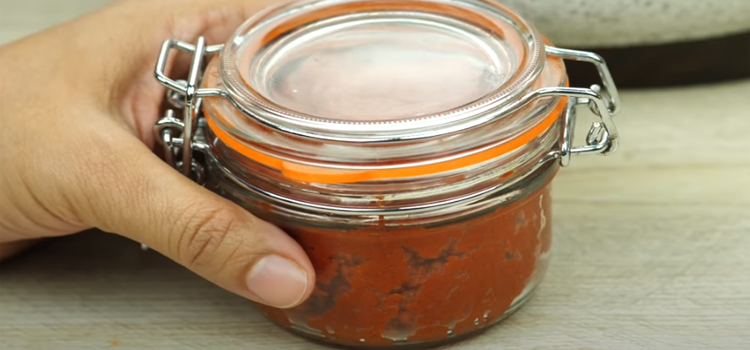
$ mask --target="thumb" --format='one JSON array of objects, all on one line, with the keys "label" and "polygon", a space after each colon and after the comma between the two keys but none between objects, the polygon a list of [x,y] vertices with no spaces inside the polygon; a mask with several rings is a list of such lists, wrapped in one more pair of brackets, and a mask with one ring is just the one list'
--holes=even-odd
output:
[{"label": "thumb", "polygon": [[303,250],[295,241],[278,228],[253,216],[237,205],[197,185],[164,163],[134,137],[129,135],[116,142],[106,142],[106,146],[90,154],[87,164],[96,164],[88,169],[89,176],[81,183],[71,187],[82,190],[72,195],[76,212],[86,223],[106,231],[120,234],[147,245],[190,269],[210,281],[241,296],[273,307],[284,308],[296,306],[309,296],[314,286],[314,270]]}]

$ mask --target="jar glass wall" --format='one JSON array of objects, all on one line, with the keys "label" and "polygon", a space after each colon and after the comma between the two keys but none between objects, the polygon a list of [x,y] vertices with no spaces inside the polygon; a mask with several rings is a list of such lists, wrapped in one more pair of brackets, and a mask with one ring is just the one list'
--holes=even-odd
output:
[{"label": "jar glass wall", "polygon": [[[424,347],[459,340],[499,322],[525,303],[546,272],[551,239],[551,183],[560,166],[567,165],[572,154],[607,154],[615,150],[619,136],[612,120],[619,107],[617,91],[602,59],[595,54],[555,48],[519,16],[491,0],[304,0],[275,6],[247,20],[224,46],[206,47],[200,39],[196,45],[166,41],[155,70],[159,82],[185,97],[183,121],[169,115],[158,122],[154,132],[169,155],[184,161],[172,164],[209,188],[288,232],[304,249],[316,269],[316,286],[310,298],[295,308],[279,309],[258,305],[266,316],[281,327],[309,339],[354,348]],[[602,78],[603,87],[569,88],[563,58],[594,63]],[[188,83],[171,81],[163,72],[171,48],[195,53]],[[572,146],[576,107],[586,106],[600,119],[592,124],[584,146]],[[203,69],[202,57],[215,55]],[[181,165],[190,160],[189,170]]]},{"label": "jar glass wall", "polygon": [[317,284],[309,300],[292,309],[279,309],[258,305],[267,317],[279,325],[307,338],[349,346],[371,348],[414,345],[432,345],[460,339],[498,322],[521,306],[540,282],[546,270],[551,239],[551,212],[550,183],[559,166],[553,162],[547,163],[512,186],[467,204],[465,210],[441,215],[439,221],[426,217],[422,218],[428,225],[404,215],[382,215],[376,220],[366,215],[352,215],[331,220],[324,214],[285,208],[227,178],[216,162],[210,161],[208,187],[239,204],[263,219],[276,223],[298,241],[305,250],[316,268]]}]

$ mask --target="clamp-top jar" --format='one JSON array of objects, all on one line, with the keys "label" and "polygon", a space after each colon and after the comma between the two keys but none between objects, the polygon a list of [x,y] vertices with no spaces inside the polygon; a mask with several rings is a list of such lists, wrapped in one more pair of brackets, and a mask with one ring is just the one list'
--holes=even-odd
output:
[{"label": "clamp-top jar", "polygon": [[[354,347],[384,347],[430,345],[458,339],[500,321],[526,301],[546,270],[551,235],[550,184],[560,165],[567,165],[573,153],[607,154],[615,150],[619,138],[612,118],[619,108],[618,94],[602,58],[592,53],[554,48],[522,18],[490,0],[307,0],[274,7],[247,20],[225,45],[207,46],[202,38],[195,44],[165,41],[155,72],[159,81],[170,89],[169,98],[185,112],[180,120],[170,111],[154,129],[166,150],[168,163],[262,218],[282,227],[302,245],[316,268],[317,284],[309,300],[290,310],[259,306],[272,321],[296,333],[317,340]],[[563,59],[591,62],[598,68],[604,87],[568,88]],[[173,48],[194,54],[188,81],[175,81],[165,76],[166,59]],[[584,146],[571,146],[576,107],[587,106],[600,119],[592,124]],[[204,69],[204,57],[215,55]]]}]

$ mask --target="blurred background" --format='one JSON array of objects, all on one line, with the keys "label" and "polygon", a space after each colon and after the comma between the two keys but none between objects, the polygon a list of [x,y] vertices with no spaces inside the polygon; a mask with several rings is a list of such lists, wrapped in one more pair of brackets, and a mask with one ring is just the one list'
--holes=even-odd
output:
[{"label": "blurred background", "polygon": [[[750,77],[750,1],[743,0],[550,0],[497,0],[522,14],[557,46],[595,51],[605,57],[619,87],[650,87],[704,83]],[[574,85],[582,85],[596,81],[596,72],[583,65],[568,65]]]},{"label": "blurred background", "polygon": [[[750,77],[750,1],[746,0],[510,0],[497,0],[525,17],[557,46],[595,51],[606,58],[619,87],[651,87],[709,83]],[[113,0],[70,0],[60,1],[38,0],[0,0],[0,22],[5,28],[0,34],[0,44],[107,4]],[[569,64],[574,85],[587,85],[597,80],[596,72],[588,65]]]}]

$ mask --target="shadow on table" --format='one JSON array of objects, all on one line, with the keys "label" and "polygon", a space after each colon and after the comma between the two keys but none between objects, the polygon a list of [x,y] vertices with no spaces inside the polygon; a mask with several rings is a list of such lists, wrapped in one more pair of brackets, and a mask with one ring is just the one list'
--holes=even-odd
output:
[{"label": "shadow on table", "polygon": [[114,332],[133,338],[137,335],[146,334],[195,340],[202,336],[207,339],[242,342],[260,332],[266,333],[266,337],[289,337],[263,318],[251,303],[210,283],[155,251],[142,251],[139,244],[121,237],[96,231],[89,231],[77,235],[49,240],[0,265],[0,306],[5,322],[1,322],[3,328],[9,327],[18,330],[20,335],[29,334],[29,327],[55,325],[38,331],[45,337],[55,338],[69,334],[76,325],[86,324],[88,328]]}]

